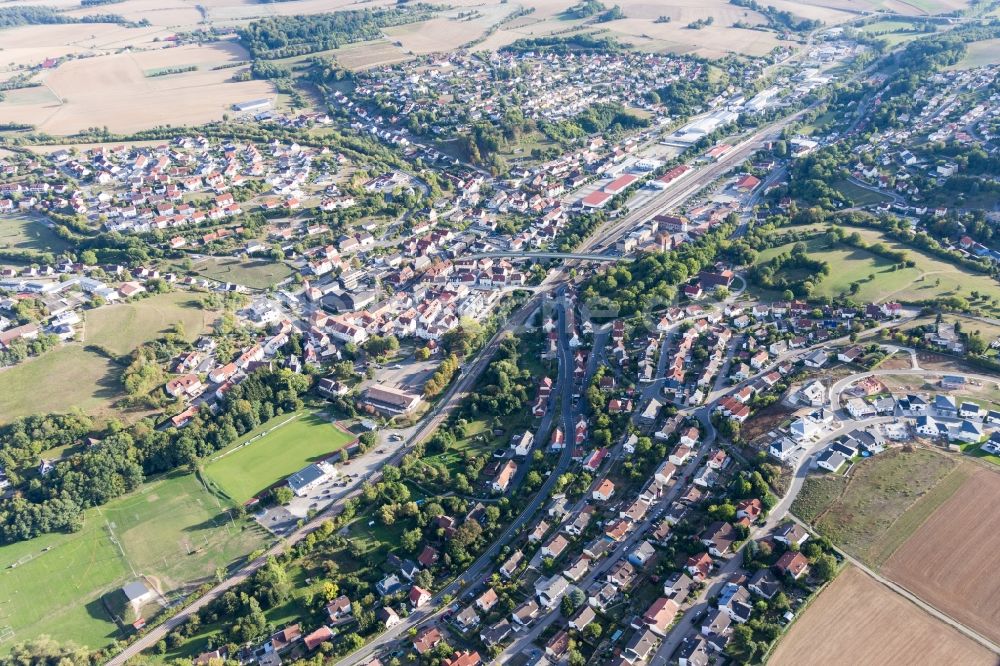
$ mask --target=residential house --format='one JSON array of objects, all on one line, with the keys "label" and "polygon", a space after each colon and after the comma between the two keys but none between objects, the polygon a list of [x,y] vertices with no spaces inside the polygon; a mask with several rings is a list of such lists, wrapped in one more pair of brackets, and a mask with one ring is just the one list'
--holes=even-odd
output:
[{"label": "residential house", "polygon": [[592,493],[593,498],[595,501],[606,502],[614,495],[615,489],[614,483],[608,479],[604,479]]},{"label": "residential house", "polygon": [[622,656],[631,664],[646,661],[653,652],[659,642],[656,634],[650,628],[642,631],[637,631],[626,644]]},{"label": "residential house", "polygon": [[778,528],[774,533],[774,540],[789,546],[800,546],[809,538],[809,534],[804,528],[797,523],[789,522]]},{"label": "residential house", "polygon": [[678,604],[674,601],[666,597],[661,597],[652,602],[652,603],[641,617],[639,626],[633,625],[636,629],[640,629],[644,625],[651,631],[658,636],[662,637],[666,636],[679,610]]},{"label": "residential house", "polygon": [[795,579],[800,578],[808,569],[808,561],[806,557],[799,552],[790,550],[785,552],[778,560],[775,564],[775,569],[782,575],[788,575]]},{"label": "residential house", "polygon": [[512,578],[519,568],[524,558],[522,551],[517,550],[510,556],[500,568],[500,573],[508,580]]}]

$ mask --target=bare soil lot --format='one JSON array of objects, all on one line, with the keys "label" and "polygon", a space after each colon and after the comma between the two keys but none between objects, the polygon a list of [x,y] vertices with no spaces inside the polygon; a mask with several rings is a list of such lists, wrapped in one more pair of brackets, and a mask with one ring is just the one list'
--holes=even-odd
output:
[{"label": "bare soil lot", "polygon": [[1000,513],[992,509],[1000,498],[1000,474],[981,468],[974,471],[960,488],[928,518],[882,567],[882,573],[908,589],[928,603],[995,641],[1000,640],[1000,577],[995,574],[1000,566]]},{"label": "bare soil lot", "polygon": [[799,666],[803,664],[821,664],[825,666],[876,664],[883,666],[927,666],[939,664],[962,664],[966,666],[995,665],[998,659],[991,652],[853,567],[849,567],[825,590],[796,622],[781,641],[768,663],[774,666]]},{"label": "bare soil lot", "polygon": [[834,474],[813,475],[807,479],[792,508],[795,514],[813,525],[817,531],[859,559],[874,567],[886,561],[901,543],[907,540],[927,517],[963,484],[967,467],[942,454],[926,449],[905,450],[894,448],[855,464],[848,477]]},{"label": "bare soil lot", "polygon": [[885,359],[878,367],[881,370],[895,370],[904,369],[908,370],[912,368],[912,363],[910,355],[905,352],[898,352]]},{"label": "bare soil lot", "polygon": [[795,410],[779,402],[776,402],[753,415],[741,429],[742,438],[749,442],[753,442],[759,437],[778,427],[785,421],[789,419]]},{"label": "bare soil lot", "polygon": [[[48,91],[50,96],[34,100],[19,99],[0,104],[0,115],[5,121],[33,123],[39,129],[55,135],[72,134],[87,128],[106,126],[112,131],[127,132],[167,124],[178,125],[195,124],[220,119],[236,102],[274,96],[273,88],[266,81],[230,82],[238,68],[214,70],[217,66],[247,59],[246,53],[238,44],[223,42],[204,46],[190,46],[101,56],[67,62],[45,75],[43,88],[28,89]],[[196,71],[150,77],[150,73],[170,67],[196,66]]]}]

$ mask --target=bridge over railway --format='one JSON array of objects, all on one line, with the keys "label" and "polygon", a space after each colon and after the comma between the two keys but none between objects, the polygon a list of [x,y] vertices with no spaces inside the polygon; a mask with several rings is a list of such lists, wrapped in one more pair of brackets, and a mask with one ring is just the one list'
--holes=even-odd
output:
[{"label": "bridge over railway", "polygon": [[603,262],[609,262],[632,261],[628,257],[589,253],[578,253],[544,252],[494,251],[461,256],[457,258],[465,259],[498,258],[541,259],[564,259]]}]

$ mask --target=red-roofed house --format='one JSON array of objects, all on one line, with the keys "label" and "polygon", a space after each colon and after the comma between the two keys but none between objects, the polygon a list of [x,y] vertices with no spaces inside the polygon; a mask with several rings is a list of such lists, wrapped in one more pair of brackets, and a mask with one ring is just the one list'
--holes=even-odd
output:
[{"label": "red-roofed house", "polygon": [[778,560],[775,565],[775,569],[783,575],[787,574],[796,579],[800,578],[808,569],[808,561],[806,557],[799,552],[788,550]]},{"label": "red-roofed house", "polygon": [[430,592],[418,586],[414,585],[411,589],[409,595],[409,601],[414,608],[419,608],[427,604],[431,600],[432,596]]},{"label": "red-roofed house", "polygon": [[759,186],[761,181],[753,175],[747,174],[738,180],[735,186],[738,191],[749,193],[751,192]]},{"label": "red-roofed house", "polygon": [[423,655],[437,647],[444,639],[440,630],[436,627],[427,627],[419,632],[413,639],[413,645],[418,654]]},{"label": "red-roofed house", "polygon": [[444,666],[480,666],[483,662],[478,652],[464,651],[466,652],[456,652],[454,657],[443,662]]},{"label": "red-roofed house", "polygon": [[334,635],[331,629],[326,626],[322,626],[304,637],[303,641],[308,651],[312,651],[318,648],[323,643],[332,640]]},{"label": "red-roofed house", "polygon": [[615,485],[610,479],[604,479],[598,487],[593,492],[593,499],[597,501],[608,501],[613,495],[615,491]]},{"label": "red-roofed house", "polygon": [[420,565],[426,568],[434,565],[439,560],[439,554],[437,550],[430,545],[426,545],[417,560]]}]

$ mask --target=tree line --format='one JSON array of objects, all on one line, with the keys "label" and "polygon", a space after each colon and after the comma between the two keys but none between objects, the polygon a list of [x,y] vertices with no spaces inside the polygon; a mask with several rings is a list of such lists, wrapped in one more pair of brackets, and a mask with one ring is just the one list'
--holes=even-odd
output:
[{"label": "tree line", "polygon": [[382,38],[382,28],[425,20],[433,15],[432,6],[422,3],[412,5],[373,9],[339,11],[334,13],[304,16],[288,16],[270,17],[252,22],[238,31],[239,38],[255,59],[276,59],[335,49],[347,44]]}]

